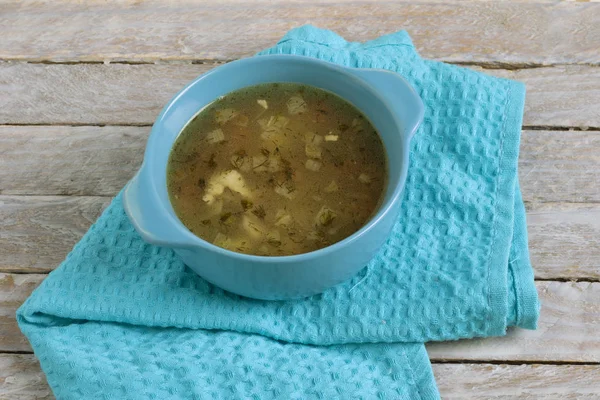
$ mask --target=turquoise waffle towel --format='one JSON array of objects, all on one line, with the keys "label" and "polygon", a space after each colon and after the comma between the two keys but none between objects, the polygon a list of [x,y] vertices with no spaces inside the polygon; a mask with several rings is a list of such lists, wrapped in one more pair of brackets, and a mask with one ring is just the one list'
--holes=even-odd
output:
[{"label": "turquoise waffle towel", "polygon": [[539,309],[528,252],[525,215],[517,180],[517,162],[524,97],[524,85],[445,64],[421,59],[404,31],[361,44],[347,42],[333,32],[307,26],[290,31],[277,45],[263,53],[301,54],[353,67],[390,69],[403,75],[417,89],[425,104],[425,120],[413,140],[411,162],[401,214],[390,240],[359,276],[326,292],[301,301],[267,302],[240,298],[212,286],[186,268],[170,250],[145,244],[130,225],[118,196],[63,262],[19,309],[17,316],[21,329],[29,339],[54,392],[58,399],[435,399],[439,397],[423,342],[503,335],[509,325],[535,329]]}]

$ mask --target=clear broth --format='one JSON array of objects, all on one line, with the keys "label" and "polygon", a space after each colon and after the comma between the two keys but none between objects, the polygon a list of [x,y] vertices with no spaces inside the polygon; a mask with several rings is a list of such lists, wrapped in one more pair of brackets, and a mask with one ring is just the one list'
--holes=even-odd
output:
[{"label": "clear broth", "polygon": [[333,93],[311,86],[292,83],[268,83],[244,88],[225,95],[201,110],[184,128],[175,142],[168,161],[167,176],[168,193],[175,213],[183,224],[196,235],[218,246],[240,253],[268,256],[294,255],[317,250],[342,240],[360,229],[377,210],[386,187],[387,163],[383,144],[375,128],[357,108]]}]

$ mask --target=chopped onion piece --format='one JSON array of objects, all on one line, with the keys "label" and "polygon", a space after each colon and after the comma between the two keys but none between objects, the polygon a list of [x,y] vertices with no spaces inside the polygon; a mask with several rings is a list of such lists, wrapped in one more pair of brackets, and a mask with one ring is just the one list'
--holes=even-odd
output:
[{"label": "chopped onion piece", "polygon": [[280,231],[271,231],[273,232],[268,232],[266,236],[267,242],[269,245],[277,247],[281,245],[281,236],[279,232]]},{"label": "chopped onion piece", "polygon": [[268,109],[268,104],[266,100],[262,99],[258,99],[257,102],[260,106],[264,108],[265,110]]},{"label": "chopped onion piece", "polygon": [[264,234],[266,230],[262,223],[256,218],[252,216],[248,215],[244,215],[242,218],[242,225],[243,229],[247,232],[249,236],[255,239],[260,239]]},{"label": "chopped onion piece", "polygon": [[338,135],[325,135],[324,139],[326,140],[324,141],[329,141],[331,142],[338,141]]},{"label": "chopped onion piece", "polygon": [[321,148],[313,143],[306,143],[305,148],[305,153],[308,157],[316,159],[320,159],[322,153]]},{"label": "chopped onion piece", "polygon": [[222,129],[218,128],[218,129],[212,131],[207,134],[206,137],[207,142],[213,144],[221,142],[225,140],[225,138],[224,133]]},{"label": "chopped onion piece", "polygon": [[263,130],[261,137],[264,140],[270,140],[274,139],[277,135],[281,134],[281,131],[286,127],[289,122],[288,118],[284,116],[270,116],[269,120],[261,119],[257,121]]},{"label": "chopped onion piece", "polygon": [[268,169],[269,164],[269,160],[267,156],[260,154],[262,155],[254,156],[252,158],[252,170],[256,172],[266,172]]},{"label": "chopped onion piece", "polygon": [[315,219],[316,224],[323,227],[330,226],[335,218],[337,217],[337,214],[327,206],[323,206],[319,211]]},{"label": "chopped onion piece", "polygon": [[209,182],[206,192],[203,196],[202,199],[205,203],[212,204],[217,196],[222,194],[224,190],[225,186],[219,182]]},{"label": "chopped onion piece", "polygon": [[228,248],[231,242],[229,238],[225,235],[219,232],[216,236],[213,241],[213,244],[220,247]]},{"label": "chopped onion piece", "polygon": [[239,172],[234,170],[229,170],[212,176],[209,181],[204,195],[201,199],[209,204],[212,204],[217,196],[221,195],[226,187],[246,197],[251,197],[251,192],[247,187],[243,178]]},{"label": "chopped onion piece", "polygon": [[334,179],[325,187],[324,191],[328,193],[336,192],[338,190],[338,186]]},{"label": "chopped onion piece", "polygon": [[305,167],[309,170],[316,172],[320,170],[322,164],[318,161],[312,159],[308,159],[305,163]]},{"label": "chopped onion piece", "polygon": [[292,222],[292,218],[291,215],[284,210],[283,209],[279,209],[276,214],[275,219],[275,225],[278,226],[290,226]]},{"label": "chopped onion piece", "polygon": [[308,233],[307,238],[308,240],[317,241],[321,241],[322,239],[321,235],[319,235],[319,233],[315,231],[312,231]]},{"label": "chopped onion piece", "polygon": [[312,132],[306,132],[304,138],[305,136],[305,143],[310,144],[318,145],[322,143],[323,139],[323,137]]},{"label": "chopped onion piece", "polygon": [[287,198],[288,199],[293,199],[294,197],[293,190],[285,186],[276,186],[275,188],[275,192],[280,195]]},{"label": "chopped onion piece", "polygon": [[235,117],[238,113],[238,112],[231,108],[223,108],[225,109],[217,110],[215,113],[215,118],[216,122],[222,125],[226,123]]},{"label": "chopped onion piece", "polygon": [[301,96],[292,96],[287,102],[287,106],[288,112],[289,114],[294,115],[305,112],[307,108],[306,102],[304,100]]},{"label": "chopped onion piece", "polygon": [[362,173],[358,178],[359,181],[363,183],[367,184],[371,183],[371,177],[366,174]]}]

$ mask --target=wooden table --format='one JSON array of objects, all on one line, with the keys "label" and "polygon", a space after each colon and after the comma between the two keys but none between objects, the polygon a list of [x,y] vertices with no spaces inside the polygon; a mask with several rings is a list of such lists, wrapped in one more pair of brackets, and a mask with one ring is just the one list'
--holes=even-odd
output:
[{"label": "wooden table", "polygon": [[53,397],[25,338],[19,333],[14,316],[16,308],[62,259],[139,166],[150,126],[165,102],[189,80],[223,62],[250,55],[276,42],[288,29],[308,22],[337,31],[348,39],[362,41],[400,29],[407,29],[423,56],[526,82],[528,90],[519,163],[521,184],[528,211],[531,254],[543,307],[538,331],[511,330],[506,337],[428,345],[443,398],[600,399],[600,3],[579,2],[503,2],[438,0],[416,1],[327,0],[323,2],[294,0],[257,1],[231,0],[177,3],[139,0],[108,4],[104,2],[3,2],[0,6],[0,322],[0,399],[49,399]]}]

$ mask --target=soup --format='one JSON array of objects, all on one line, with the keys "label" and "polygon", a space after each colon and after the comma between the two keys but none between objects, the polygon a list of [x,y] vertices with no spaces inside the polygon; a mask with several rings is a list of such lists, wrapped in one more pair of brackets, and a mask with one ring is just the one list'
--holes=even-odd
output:
[{"label": "soup", "polygon": [[315,87],[292,83],[268,83],[244,88],[225,95],[201,110],[184,128],[175,142],[168,161],[167,176],[168,193],[174,210],[181,222],[194,234],[218,246],[240,253],[268,256],[292,255],[314,251],[342,240],[360,229],[378,209],[386,185],[387,165],[383,144],[374,127],[353,105],[332,93]]}]

